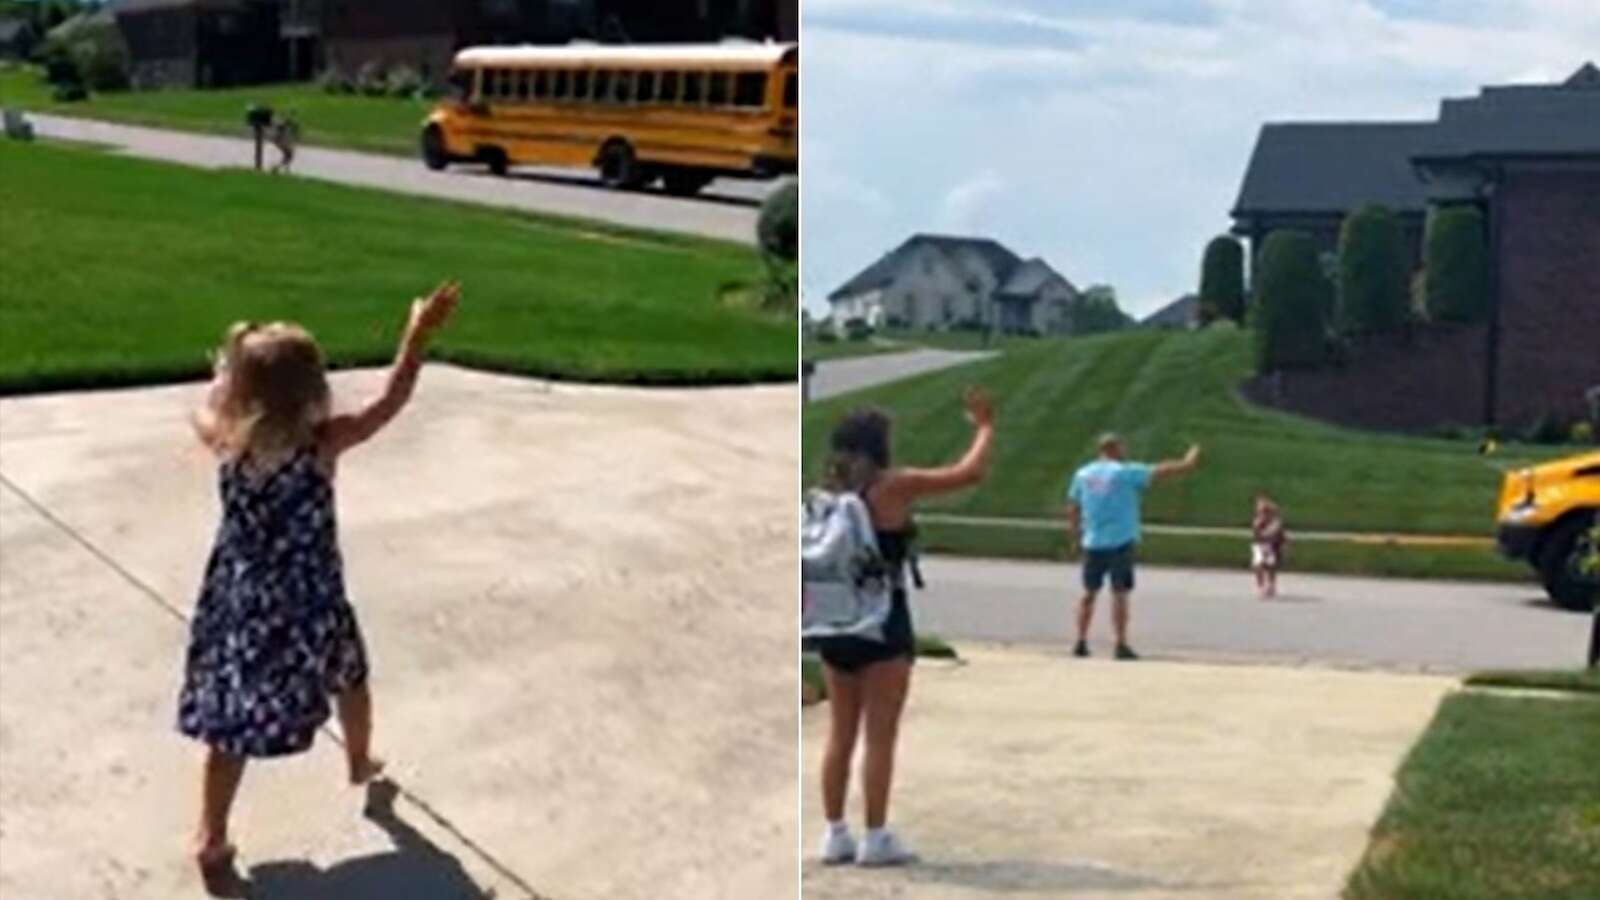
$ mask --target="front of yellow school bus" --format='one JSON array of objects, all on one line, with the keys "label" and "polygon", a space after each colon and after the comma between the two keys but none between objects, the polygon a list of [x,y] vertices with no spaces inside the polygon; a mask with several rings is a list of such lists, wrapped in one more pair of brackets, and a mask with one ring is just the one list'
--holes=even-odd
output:
[{"label": "front of yellow school bus", "polygon": [[1586,561],[1593,547],[1593,529],[1600,514],[1600,452],[1590,452],[1508,472],[1504,477],[1497,510],[1497,542],[1503,556],[1527,562],[1536,570],[1551,600],[1565,607],[1582,610],[1591,608],[1600,589],[1600,578],[1586,569]]}]

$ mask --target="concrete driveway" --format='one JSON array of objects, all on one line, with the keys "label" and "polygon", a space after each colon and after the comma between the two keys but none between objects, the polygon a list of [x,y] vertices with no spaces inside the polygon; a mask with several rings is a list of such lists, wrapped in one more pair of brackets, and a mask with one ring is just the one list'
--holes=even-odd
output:
[{"label": "concrete driveway", "polygon": [[[304,146],[296,154],[294,174],[329,181],[485,205],[577,217],[626,226],[687,233],[753,245],[760,202],[774,185],[770,182],[719,179],[697,198],[680,198],[657,192],[624,192],[605,189],[591,171],[518,166],[506,177],[491,176],[482,165],[459,165],[442,172],[428,171],[419,160]],[[29,115],[41,136],[107,145],[129,155],[205,168],[249,168],[253,163],[253,143],[245,138],[205,135],[47,115]],[[278,157],[269,145],[265,157],[269,163]]]},{"label": "concrete driveway", "polygon": [[[465,897],[532,898],[736,898],[793,896],[795,873],[795,690],[793,476],[796,464],[796,391],[792,386],[683,392],[555,385],[428,365],[412,407],[386,434],[347,457],[340,475],[340,510],[349,584],[372,650],[379,747],[404,791],[392,814],[362,819],[363,797],[342,787],[338,747],[325,737],[308,756],[253,766],[246,774],[234,835],[263,897],[416,900]],[[216,521],[214,466],[195,446],[183,423],[200,390],[194,386],[3,399],[0,411],[0,896],[44,900],[170,900],[200,893],[184,856],[195,814],[198,750],[171,725],[188,613]],[[334,391],[345,398],[377,389],[381,372],[338,374]]]},{"label": "concrete driveway", "polygon": [[[1365,846],[1368,830],[1389,794],[1394,770],[1452,682],[1438,677],[1300,669],[1068,660],[1041,650],[962,645],[967,664],[918,663],[903,729],[890,820],[923,859],[906,869],[825,868],[816,857],[822,822],[817,770],[828,720],[823,706],[803,712],[804,896],[809,900],[973,900],[996,897],[1143,900],[1334,900]],[[859,836],[861,799],[853,787],[848,817]]]}]

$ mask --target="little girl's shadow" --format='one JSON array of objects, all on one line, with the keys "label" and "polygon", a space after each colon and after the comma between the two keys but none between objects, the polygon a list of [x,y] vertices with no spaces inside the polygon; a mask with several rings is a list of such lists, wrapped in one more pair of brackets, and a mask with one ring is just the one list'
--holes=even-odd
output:
[{"label": "little girl's shadow", "polygon": [[399,789],[389,780],[381,779],[368,786],[366,817],[383,829],[395,846],[393,850],[342,861],[325,870],[304,859],[267,862],[251,867],[246,897],[252,900],[493,900],[495,894],[476,885],[456,857],[436,846],[394,812],[394,801]]}]

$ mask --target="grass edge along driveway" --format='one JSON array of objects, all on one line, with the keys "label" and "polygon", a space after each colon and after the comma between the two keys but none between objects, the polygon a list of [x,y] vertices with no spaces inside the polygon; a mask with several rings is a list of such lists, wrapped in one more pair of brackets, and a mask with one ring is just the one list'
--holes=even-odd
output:
[{"label": "grass edge along driveway", "polygon": [[1443,699],[1434,719],[1399,769],[1393,794],[1372,833],[1369,846],[1350,876],[1344,900],[1587,900],[1600,897],[1600,698],[1586,692],[1554,697],[1506,696],[1462,690]]},{"label": "grass edge along driveway", "polygon": [[695,385],[793,381],[796,371],[793,314],[758,310],[741,298],[762,273],[753,247],[618,228],[296,178],[278,178],[245,171],[208,171],[44,143],[0,142],[0,237],[8,260],[0,269],[0,393],[155,383],[202,377],[208,370],[203,354],[236,319],[302,321],[319,336],[334,367],[387,363],[407,299],[449,275],[463,278],[467,291],[463,313],[442,336],[432,357],[474,367],[566,380],[634,384]]}]

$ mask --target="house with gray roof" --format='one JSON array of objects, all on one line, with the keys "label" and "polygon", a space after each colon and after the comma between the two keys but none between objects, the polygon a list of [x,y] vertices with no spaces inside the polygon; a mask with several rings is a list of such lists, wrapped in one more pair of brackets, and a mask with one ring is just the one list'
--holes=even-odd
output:
[{"label": "house with gray roof", "polygon": [[1074,285],[1039,258],[1024,260],[1004,245],[987,238],[917,234],[861,271],[829,295],[830,317],[836,325],[858,319],[874,326],[929,330],[977,329],[1019,334],[1064,334],[1070,329],[1070,310],[1079,293]]},{"label": "house with gray roof", "polygon": [[1476,96],[1442,99],[1436,119],[1417,122],[1337,123],[1271,123],[1263,125],[1232,212],[1235,232],[1248,237],[1254,252],[1273,229],[1294,228],[1310,232],[1326,250],[1334,250],[1342,217],[1365,203],[1382,203],[1402,216],[1416,259],[1428,212],[1446,204],[1473,204],[1486,216],[1493,303],[1480,354],[1439,370],[1453,373],[1455,398],[1468,396],[1486,424],[1528,421],[1548,413],[1577,419],[1584,414],[1583,390],[1600,382],[1600,199],[1600,68],[1590,61],[1556,83],[1486,86]]}]

